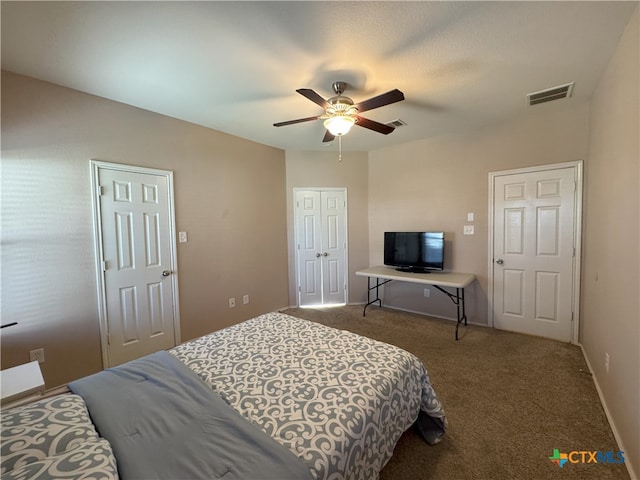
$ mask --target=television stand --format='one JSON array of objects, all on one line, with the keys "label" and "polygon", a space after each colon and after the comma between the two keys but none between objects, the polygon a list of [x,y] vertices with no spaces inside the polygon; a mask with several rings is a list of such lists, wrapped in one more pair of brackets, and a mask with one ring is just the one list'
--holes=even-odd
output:
[{"label": "television stand", "polygon": [[[382,266],[376,266],[355,272],[359,276],[366,276],[368,284],[367,299],[367,303],[364,307],[362,316],[366,316],[366,311],[367,307],[375,303],[382,307],[382,300],[379,295],[379,288],[392,280],[431,285],[448,296],[456,306],[457,314],[457,320],[455,332],[455,339],[458,340],[458,332],[460,324],[464,321],[464,325],[467,326],[467,318],[465,308],[464,288],[471,284],[475,279],[475,275],[463,273],[445,273],[439,272],[426,276],[421,273],[417,273],[405,271],[399,271],[392,267]],[[456,289],[454,294],[443,287]],[[375,290],[375,297],[372,301],[371,295]],[[372,285],[372,281],[375,277],[375,284]]]}]

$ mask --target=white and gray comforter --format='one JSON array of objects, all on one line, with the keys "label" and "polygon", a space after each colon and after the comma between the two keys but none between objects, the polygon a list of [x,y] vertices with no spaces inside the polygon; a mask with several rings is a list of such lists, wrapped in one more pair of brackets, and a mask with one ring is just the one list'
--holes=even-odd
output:
[{"label": "white and gray comforter", "polygon": [[[175,347],[169,352],[186,365],[229,405],[282,446],[317,480],[375,480],[390,457],[401,434],[415,422],[428,443],[436,443],[442,438],[446,422],[442,407],[434,392],[423,364],[413,355],[399,348],[351,333],[278,313],[270,313]],[[21,407],[2,411],[0,476],[17,480],[58,478],[117,479],[121,472],[112,446],[92,424],[85,402],[79,395],[65,394]],[[124,429],[143,426],[152,433],[161,423],[140,423],[136,413],[129,421],[124,414]],[[226,455],[231,438],[208,449]],[[150,401],[139,401],[127,392],[137,409]],[[156,373],[148,371],[142,374],[155,384]],[[176,459],[175,447],[165,453],[168,459]],[[167,436],[170,444],[175,435],[159,432],[157,437]],[[129,376],[129,365],[117,371]],[[174,389],[167,399],[178,398]],[[183,440],[189,450],[193,443]],[[254,480],[245,473],[240,478]],[[193,397],[193,393],[185,390],[184,394]],[[133,467],[138,468],[134,454]],[[297,480],[306,475],[295,474]],[[156,445],[152,439],[146,444]],[[185,411],[194,411],[189,405]]]},{"label": "white and gray comforter", "polygon": [[241,416],[192,371],[175,357],[165,351],[160,351],[70,383],[69,388],[84,399],[97,430],[111,445],[117,459],[118,472],[123,480],[312,480],[308,467],[291,452]]},{"label": "white and gray comforter", "polygon": [[235,409],[308,464],[315,478],[325,480],[374,480],[391,457],[395,446],[403,432],[415,422],[421,412],[436,429],[427,433],[426,439],[434,444],[442,438],[446,421],[442,406],[435,393],[423,364],[413,355],[397,347],[357,335],[279,313],[269,313],[186,343],[169,351],[203,379]]}]

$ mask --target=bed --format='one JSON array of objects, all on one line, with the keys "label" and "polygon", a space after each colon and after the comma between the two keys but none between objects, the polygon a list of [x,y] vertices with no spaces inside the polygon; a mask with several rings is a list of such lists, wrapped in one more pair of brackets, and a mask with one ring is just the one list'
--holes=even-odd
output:
[{"label": "bed", "polygon": [[415,356],[399,348],[348,332],[276,312],[266,314],[118,367],[112,368],[69,384],[72,393],[2,412],[2,478],[168,478],[280,479],[353,480],[378,478],[402,433],[414,424],[428,443],[438,443],[443,437],[447,420],[424,366]]}]

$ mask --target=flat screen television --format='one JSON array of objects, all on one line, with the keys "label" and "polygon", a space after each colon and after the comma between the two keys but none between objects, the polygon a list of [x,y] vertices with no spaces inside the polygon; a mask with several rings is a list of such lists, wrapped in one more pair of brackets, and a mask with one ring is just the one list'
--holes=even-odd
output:
[{"label": "flat screen television", "polygon": [[384,232],[384,264],[390,266],[396,267],[397,270],[414,272],[419,273],[427,273],[431,271],[443,271],[444,267],[444,232]]}]

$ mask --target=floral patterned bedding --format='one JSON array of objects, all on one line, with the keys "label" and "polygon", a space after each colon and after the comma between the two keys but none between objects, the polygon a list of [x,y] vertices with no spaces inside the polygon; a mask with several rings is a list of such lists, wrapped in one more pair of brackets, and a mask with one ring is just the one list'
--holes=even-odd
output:
[{"label": "floral patterned bedding", "polygon": [[235,409],[307,463],[317,480],[374,480],[392,455],[393,450],[402,433],[414,423],[421,412],[442,427],[431,443],[440,441],[446,422],[444,412],[422,363],[413,355],[397,347],[357,335],[279,313],[269,313],[178,346],[169,351],[200,376]]},{"label": "floral patterned bedding", "polygon": [[118,479],[115,457],[108,442],[99,437],[92,423],[82,398],[73,394],[64,394],[20,407],[2,410],[0,417],[0,475],[2,479],[27,480],[38,479],[63,478],[105,480]]}]

